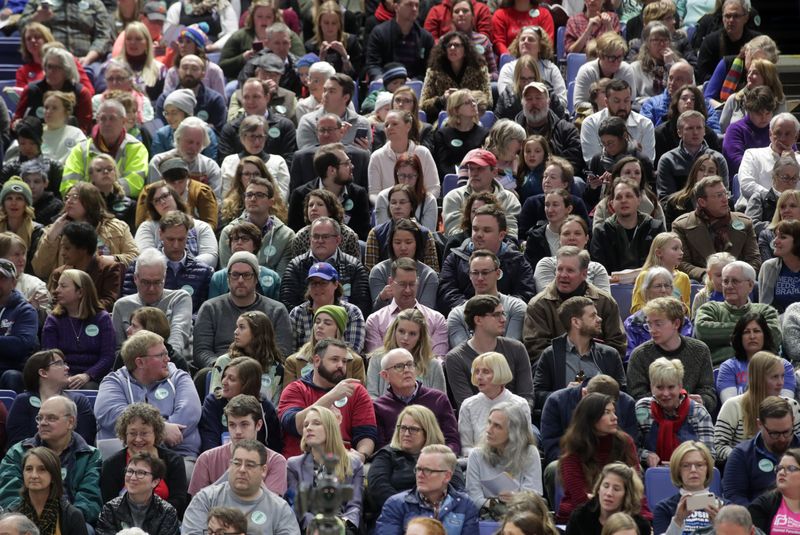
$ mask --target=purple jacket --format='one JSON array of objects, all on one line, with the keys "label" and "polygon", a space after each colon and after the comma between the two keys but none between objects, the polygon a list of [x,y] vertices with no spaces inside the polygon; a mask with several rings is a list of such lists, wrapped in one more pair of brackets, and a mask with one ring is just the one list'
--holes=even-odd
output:
[{"label": "purple jacket", "polygon": [[749,115],[745,115],[745,117],[729,125],[723,140],[723,155],[725,156],[729,170],[729,176],[733,177],[733,175],[738,174],[739,167],[745,150],[752,148],[761,148],[770,145],[769,132],[769,126],[762,128],[757,128],[750,120]]},{"label": "purple jacket", "polygon": [[42,331],[42,349],[60,348],[64,353],[66,361],[70,368],[71,374],[87,373],[92,380],[99,383],[111,369],[115,356],[116,336],[111,317],[106,311],[102,310],[95,317],[80,321],[66,315],[56,316],[52,314],[48,315]]},{"label": "purple jacket", "polygon": [[386,392],[373,401],[378,428],[378,440],[375,451],[390,443],[397,423],[398,416],[403,409],[410,405],[422,405],[431,410],[436,416],[444,436],[446,445],[451,448],[456,455],[460,454],[461,447],[457,421],[454,415],[454,411],[446,395],[438,390],[423,386],[420,381],[417,381],[417,391],[408,402],[403,401],[392,392],[391,386],[387,386]]},{"label": "purple jacket", "polygon": [[[627,337],[627,349],[624,361],[627,364],[634,349],[643,343],[652,339],[646,324],[646,319],[643,311],[639,310],[624,320],[624,327]],[[680,329],[680,334],[687,337],[692,337],[693,330],[693,326],[689,318],[685,317]]]}]

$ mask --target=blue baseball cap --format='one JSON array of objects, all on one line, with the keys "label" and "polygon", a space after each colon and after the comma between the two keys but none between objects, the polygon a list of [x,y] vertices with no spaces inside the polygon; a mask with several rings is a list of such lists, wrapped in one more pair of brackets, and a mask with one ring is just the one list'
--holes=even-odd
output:
[{"label": "blue baseball cap", "polygon": [[307,280],[311,278],[319,278],[330,281],[339,281],[339,275],[336,269],[329,263],[320,262],[313,264],[309,270]]}]

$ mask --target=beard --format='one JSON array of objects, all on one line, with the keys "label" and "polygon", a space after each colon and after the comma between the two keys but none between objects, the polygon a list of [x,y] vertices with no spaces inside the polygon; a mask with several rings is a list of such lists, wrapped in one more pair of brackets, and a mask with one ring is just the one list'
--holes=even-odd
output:
[{"label": "beard", "polygon": [[524,115],[527,123],[534,124],[540,124],[546,120],[549,114],[549,109],[546,109],[538,111],[528,110],[524,110]]},{"label": "beard", "polygon": [[197,87],[201,82],[201,80],[196,78],[190,77],[183,77],[179,79],[181,88],[189,89],[193,89]]},{"label": "beard", "polygon": [[329,382],[333,384],[337,384],[343,380],[346,376],[346,373],[343,371],[331,371],[327,369],[324,365],[320,364],[317,371],[321,377],[325,379]]}]

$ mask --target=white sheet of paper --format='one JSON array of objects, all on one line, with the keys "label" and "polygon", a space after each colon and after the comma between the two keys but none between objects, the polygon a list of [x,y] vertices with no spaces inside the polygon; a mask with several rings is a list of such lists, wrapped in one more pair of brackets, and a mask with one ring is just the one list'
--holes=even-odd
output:
[{"label": "white sheet of paper", "polygon": [[485,490],[485,495],[493,497],[499,496],[500,492],[508,491],[513,492],[519,490],[519,482],[514,479],[504,472],[490,479],[482,480],[480,481]]}]

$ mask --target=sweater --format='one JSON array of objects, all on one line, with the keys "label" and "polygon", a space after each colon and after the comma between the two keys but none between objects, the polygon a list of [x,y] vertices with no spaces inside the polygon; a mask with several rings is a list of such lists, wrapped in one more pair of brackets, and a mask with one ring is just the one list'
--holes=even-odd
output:
[{"label": "sweater", "polygon": [[[691,293],[691,282],[689,278],[685,273],[677,270],[673,272],[673,294],[682,301],[688,310],[691,305],[690,301]],[[644,306],[645,300],[641,290],[648,270],[644,269],[637,275],[632,293],[631,310],[630,308],[631,315],[637,312]]]},{"label": "sweater", "polygon": [[[682,425],[674,430],[679,442],[698,441],[704,444],[711,453],[712,458],[715,458],[714,436],[714,426],[709,412],[699,403],[689,400],[689,411]],[[651,397],[644,397],[636,402],[635,409],[639,429],[638,454],[644,466],[647,462],[648,455],[657,453],[658,436],[660,426],[654,417],[651,405],[655,398]],[[660,459],[660,462],[667,462],[667,459]]]},{"label": "sweater", "polygon": [[4,371],[10,369],[21,370],[28,357],[35,351],[39,343],[37,334],[39,322],[37,312],[34,308],[17,289],[13,289],[6,299],[5,304],[0,310],[0,345],[3,349],[0,370]]},{"label": "sweater", "polygon": [[[525,300],[498,292],[497,297],[499,298],[504,311],[506,320],[505,325],[505,337],[517,340],[521,340],[523,326],[526,310]],[[447,329],[450,347],[454,348],[471,337],[472,333],[466,323],[464,315],[465,303],[452,309],[447,318]]]},{"label": "sweater", "polygon": [[42,331],[42,349],[58,348],[64,352],[66,362],[69,366],[71,374],[87,373],[91,381],[100,382],[113,365],[116,339],[111,316],[108,312],[101,310],[92,317],[82,320],[78,320],[67,315],[56,316],[52,314],[48,315]]},{"label": "sweater", "polygon": [[[388,384],[380,374],[381,361],[386,352],[385,348],[382,347],[371,354],[369,360],[370,364],[367,370],[366,386],[371,398],[375,400],[387,393]],[[420,377],[418,374],[417,378],[424,387],[442,392],[447,394],[447,388],[444,374],[442,361],[438,358],[432,358],[428,364],[426,373]]]},{"label": "sweater", "polygon": [[770,145],[769,134],[769,125],[761,128],[755,126],[750,119],[748,114],[744,118],[731,124],[726,131],[723,141],[723,155],[725,156],[728,166],[728,172],[732,176],[738,173],[744,152],[748,149],[764,147]]},{"label": "sweater", "polygon": [[480,392],[465,399],[460,408],[458,415],[458,430],[460,438],[463,456],[468,456],[484,436],[490,411],[500,403],[509,402],[520,407],[526,413],[527,421],[531,421],[530,410],[530,404],[528,400],[515,394],[505,387],[499,395],[492,399]]},{"label": "sweater", "polygon": [[[422,304],[430,308],[436,308],[437,304],[436,300],[439,282],[439,277],[435,271],[421,261],[416,261],[417,269],[417,302]],[[392,259],[387,259],[379,263],[373,267],[369,274],[369,282],[370,294],[372,301],[372,310],[376,311],[388,305],[392,301],[384,301],[380,299],[380,294],[384,287],[388,284],[388,280],[391,274],[391,269]]]},{"label": "sweater", "polygon": [[[717,459],[724,461],[730,456],[733,449],[739,444],[753,437],[746,435],[744,430],[743,393],[727,400],[722,406],[716,421],[714,433],[714,441],[717,452]],[[793,429],[795,436],[800,432],[800,403],[791,398],[785,398],[791,407],[794,421]]]},{"label": "sweater", "polygon": [[[232,444],[228,443],[205,451],[199,456],[195,464],[188,490],[190,495],[195,496],[204,488],[223,483],[227,481],[229,465],[232,454]],[[267,448],[267,471],[263,480],[266,488],[277,495],[282,496],[286,493],[287,485],[287,460],[280,454]]]},{"label": "sweater", "polygon": [[[646,322],[646,317],[643,310],[640,309],[626,318],[623,323],[627,339],[627,351],[623,361],[627,364],[634,349],[645,342],[652,339],[649,329]],[[692,337],[693,328],[691,320],[685,316],[680,328],[680,334],[686,337]]]},{"label": "sweater", "polygon": [[[483,486],[482,481],[493,479],[504,474],[514,479],[518,486],[514,492],[526,490],[532,491],[543,497],[542,474],[541,462],[538,449],[531,444],[525,454],[524,469],[519,473],[511,474],[506,470],[507,466],[494,466],[490,464],[481,448],[474,448],[468,455],[466,481],[466,490],[476,507],[480,509],[491,498],[497,497]],[[513,458],[508,461],[515,461]]]},{"label": "sweater", "polygon": [[[738,359],[735,356],[723,362],[719,368],[716,380],[716,389],[722,404],[735,396],[743,394],[747,388],[748,382],[748,361]],[[796,378],[794,372],[794,368],[788,360],[782,358],[785,372],[783,388],[780,395],[790,398],[795,398]]]},{"label": "sweater", "polygon": [[771,306],[759,303],[748,302],[744,306],[737,308],[724,301],[706,303],[698,309],[695,320],[695,337],[705,343],[711,351],[712,361],[716,366],[731,356],[733,352],[730,343],[730,337],[737,322],[742,316],[750,312],[762,314],[769,325],[775,347],[780,347],[782,337],[779,322],[778,312]]}]

